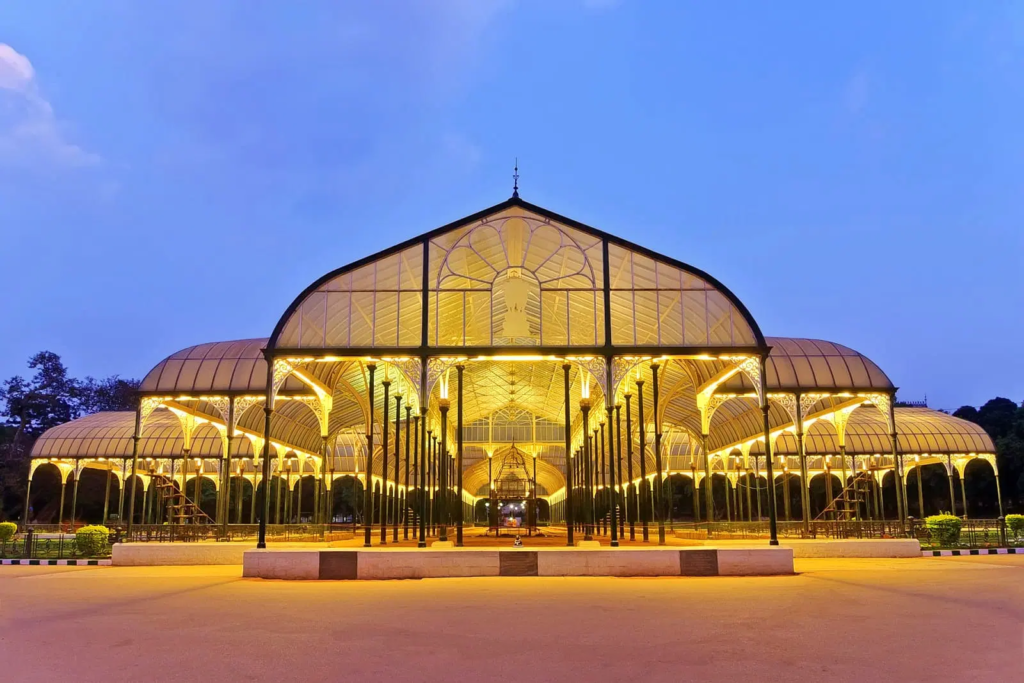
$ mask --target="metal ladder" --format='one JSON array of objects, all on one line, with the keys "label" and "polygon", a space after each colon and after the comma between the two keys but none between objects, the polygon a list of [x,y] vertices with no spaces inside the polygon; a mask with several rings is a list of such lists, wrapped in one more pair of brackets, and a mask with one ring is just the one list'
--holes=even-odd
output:
[{"label": "metal ladder", "polygon": [[175,483],[163,475],[154,475],[153,479],[156,486],[162,494],[167,506],[167,521],[172,524],[214,524],[214,520],[201,509],[199,505],[195,503],[176,487]]},{"label": "metal ladder", "polygon": [[836,513],[836,521],[851,521],[856,519],[856,513],[860,504],[867,502],[871,492],[870,486],[873,475],[866,471],[861,471],[855,475],[849,484],[832,500],[830,504],[815,517],[813,521],[833,521],[828,517],[832,513]]}]

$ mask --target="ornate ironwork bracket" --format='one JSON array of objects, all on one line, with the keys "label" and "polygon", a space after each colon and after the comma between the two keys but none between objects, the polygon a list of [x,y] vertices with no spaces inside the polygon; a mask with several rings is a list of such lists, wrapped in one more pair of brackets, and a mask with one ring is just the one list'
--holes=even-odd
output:
[{"label": "ornate ironwork bracket", "polygon": [[603,395],[607,401],[609,397],[607,379],[607,366],[604,357],[587,356],[589,357],[569,357],[565,359],[578,365],[580,369],[587,372],[595,384],[600,387]]},{"label": "ornate ironwork bracket", "polygon": [[612,387],[610,395],[617,400],[618,393],[623,383],[629,376],[633,369],[644,362],[650,361],[652,357],[620,356],[612,357]]},{"label": "ornate ironwork bracket", "polygon": [[141,418],[140,423],[140,430],[145,427],[146,422],[154,410],[162,406],[165,399],[160,397],[143,397],[140,402],[140,414]]},{"label": "ornate ironwork bracket", "polygon": [[243,416],[249,408],[260,403],[265,400],[264,397],[254,396],[241,396],[235,398],[234,419],[233,429],[236,429],[235,433],[237,434],[237,425]]},{"label": "ornate ironwork bracket", "polygon": [[722,405],[733,397],[726,395],[718,395],[713,393],[701,392],[697,397],[697,406],[700,413],[701,421],[701,427],[703,434],[709,434],[711,421],[715,412]]},{"label": "ornate ironwork bracket", "polygon": [[229,430],[232,426],[230,420],[230,398],[219,396],[213,396],[211,397],[200,397],[200,400],[204,400],[215,408],[220,414],[224,422],[224,426]]},{"label": "ornate ironwork bracket", "polygon": [[198,425],[195,415],[191,412],[172,407],[168,409],[178,418],[183,434],[183,448],[187,451],[191,451],[193,435]]},{"label": "ornate ironwork bracket", "polygon": [[455,366],[466,361],[464,358],[432,357],[427,359],[427,388],[426,395],[429,397],[435,385],[446,372]]},{"label": "ornate ironwork bracket", "polygon": [[418,358],[383,358],[382,360],[388,363],[398,371],[402,376],[404,380],[411,388],[406,398],[406,404],[411,406],[417,412],[419,412],[420,397],[420,393],[422,386],[422,361]]},{"label": "ornate ironwork bracket", "polygon": [[333,402],[331,396],[297,396],[290,399],[303,403],[309,407],[316,416],[320,427],[320,434],[322,438],[329,434],[329,417]]},{"label": "ornate ironwork bracket", "polygon": [[895,432],[895,427],[891,410],[892,404],[890,395],[882,393],[861,393],[857,397],[868,399],[882,414],[890,433]]},{"label": "ornate ironwork bracket", "polygon": [[761,360],[756,357],[749,357],[743,359],[738,362],[739,371],[743,373],[753,385],[757,394],[759,401],[763,404],[765,399],[764,390],[761,381]]}]

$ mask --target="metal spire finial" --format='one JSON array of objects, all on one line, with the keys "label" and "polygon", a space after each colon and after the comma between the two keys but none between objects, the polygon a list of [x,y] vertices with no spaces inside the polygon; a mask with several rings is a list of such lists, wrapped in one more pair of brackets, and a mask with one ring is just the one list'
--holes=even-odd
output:
[{"label": "metal spire finial", "polygon": [[518,187],[518,181],[519,177],[518,170],[518,158],[516,157],[513,177],[514,181],[514,188],[512,198],[519,198]]}]

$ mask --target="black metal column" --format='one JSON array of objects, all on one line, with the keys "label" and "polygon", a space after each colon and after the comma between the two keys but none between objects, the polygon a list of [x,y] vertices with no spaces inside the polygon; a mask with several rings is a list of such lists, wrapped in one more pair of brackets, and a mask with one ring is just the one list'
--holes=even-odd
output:
[{"label": "black metal column", "polygon": [[646,426],[644,418],[644,409],[643,390],[644,380],[641,378],[636,381],[637,390],[638,410],[639,451],[640,465],[640,513],[642,528],[642,538],[644,542],[649,542],[649,512],[648,485],[646,477]]},{"label": "black metal column", "polygon": [[658,376],[659,364],[655,362],[651,365],[652,375],[652,393],[655,434],[655,462],[657,470],[656,483],[654,494],[654,506],[658,530],[659,546],[666,546],[663,467],[661,448],[661,422],[659,414],[659,389]]},{"label": "black metal column", "polygon": [[410,479],[410,454],[412,447],[410,440],[410,426],[412,421],[411,416],[411,406],[407,405],[405,409],[406,413],[405,426],[405,471],[404,475],[405,491],[403,498],[403,508],[402,512],[403,520],[403,540],[408,540],[409,536],[409,524],[410,494],[412,490]]},{"label": "black metal column", "polygon": [[447,450],[447,414],[450,407],[446,398],[440,400],[441,427],[440,448],[438,454],[440,467],[439,472],[439,504],[438,517],[440,522],[439,539],[442,543],[447,541],[447,528],[448,524],[447,513],[449,491],[448,486],[449,458]]},{"label": "black metal column", "polygon": [[621,502],[618,515],[619,521],[619,534],[620,538],[624,538],[625,532],[626,502],[625,493],[626,489],[622,466],[621,418],[621,406],[617,404],[615,410],[616,455],[618,472],[617,479],[618,484],[617,503]]},{"label": "black metal column", "polygon": [[363,506],[364,526],[364,547],[372,547],[373,501],[372,481],[373,469],[373,436],[375,404],[374,391],[374,377],[376,368],[375,364],[367,364],[368,382],[367,386],[369,418],[366,437],[367,441],[367,450],[365,468],[364,502]]},{"label": "black metal column", "polygon": [[571,448],[571,416],[570,393],[570,363],[562,364],[564,383],[564,399],[565,421],[564,429],[565,455],[566,489],[565,522],[567,531],[567,546],[574,547],[574,524],[575,518],[573,505],[574,501],[573,490],[575,479],[573,475],[573,459],[570,452]]},{"label": "black metal column", "polygon": [[426,427],[426,410],[422,405],[420,409],[421,415],[415,418],[415,432],[417,436],[417,449],[414,455],[417,459],[417,471],[419,482],[419,497],[418,501],[420,509],[419,518],[419,528],[418,547],[426,548],[426,521],[427,509],[426,486],[426,469],[425,465],[426,457],[427,432]]},{"label": "black metal column", "polygon": [[[134,519],[136,491],[137,485],[137,473],[139,444],[141,437],[141,405],[136,411],[135,427],[133,439],[132,456],[132,485],[130,497],[127,533],[129,540],[131,539],[132,530]],[[27,518],[27,504],[26,506],[26,520]]]},{"label": "black metal column", "polygon": [[[766,393],[762,402],[763,424],[765,442],[766,474],[769,481],[774,481],[772,447],[770,429],[769,402]],[[770,545],[778,545],[777,530],[777,516],[775,496],[773,488],[773,495],[768,496],[768,505],[770,540]],[[765,359],[762,359],[760,365],[760,376],[762,391],[767,392],[767,383],[765,367]]]},{"label": "black metal column", "polygon": [[457,409],[456,424],[457,456],[456,469],[457,477],[456,488],[458,516],[456,522],[457,526],[456,539],[456,547],[463,547],[464,514],[463,489],[463,407],[464,388],[463,383],[464,365],[456,365],[457,375]]},{"label": "black metal column", "polygon": [[[605,423],[601,421],[598,429],[595,429],[595,438],[599,438],[599,448],[596,449],[595,456],[595,466],[597,467],[599,476],[595,477],[598,481],[598,484],[604,491],[606,499],[608,494],[606,478],[606,471],[605,467],[606,463],[605,436]],[[606,534],[608,523],[606,515],[601,515],[601,531],[602,535]]]},{"label": "black metal column", "polygon": [[626,412],[627,448],[627,460],[628,480],[626,490],[626,513],[629,523],[629,537],[631,541],[635,540],[635,530],[636,512],[634,502],[636,491],[633,482],[633,445],[631,411],[631,395],[628,390],[624,393]]},{"label": "black metal column", "polygon": [[610,403],[607,407],[608,441],[607,446],[609,471],[608,472],[608,484],[606,491],[609,503],[610,524],[611,536],[611,547],[619,547],[617,509],[617,504],[615,486],[615,470],[614,445],[613,440],[614,436],[613,415],[615,408]]},{"label": "black metal column", "polygon": [[395,421],[394,425],[395,433],[394,466],[394,493],[392,497],[392,524],[393,534],[392,541],[397,543],[400,523],[400,511],[399,506],[401,499],[399,492],[400,477],[401,419],[401,409],[402,395],[396,392],[395,398]]},{"label": "black metal column", "polygon": [[382,481],[379,513],[380,517],[380,545],[387,545],[387,532],[389,507],[388,484],[389,428],[389,390],[391,382],[386,376],[382,382],[383,390],[382,444]]},{"label": "black metal column", "polygon": [[588,541],[592,540],[593,528],[592,509],[592,485],[590,455],[589,419],[590,404],[589,399],[581,399],[582,423],[583,447],[584,507],[584,540]]},{"label": "black metal column", "polygon": [[[271,428],[274,401],[273,370],[274,362],[272,357],[266,357],[267,368],[266,391],[264,410],[265,417],[264,424],[262,466],[263,487],[261,491],[260,506],[260,515],[257,548],[266,548],[266,528],[269,517],[270,507],[270,468]],[[183,483],[182,490],[184,494],[185,472],[184,460],[182,466]],[[173,482],[173,466],[172,468],[172,484]]]}]

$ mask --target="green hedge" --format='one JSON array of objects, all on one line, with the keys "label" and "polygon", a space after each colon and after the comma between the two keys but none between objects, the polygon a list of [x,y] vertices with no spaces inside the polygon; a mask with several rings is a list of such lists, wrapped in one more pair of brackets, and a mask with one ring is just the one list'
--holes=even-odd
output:
[{"label": "green hedge", "polygon": [[925,523],[930,535],[932,544],[943,547],[948,547],[956,545],[959,541],[960,533],[962,525],[962,520],[958,517],[947,514],[940,514],[925,518]]},{"label": "green hedge", "polygon": [[76,533],[76,546],[79,554],[85,556],[95,556],[105,551],[108,541],[109,535],[109,531],[105,526],[97,525],[90,525],[78,529]]},{"label": "green hedge", "polygon": [[1005,518],[1007,528],[1014,538],[1019,538],[1024,536],[1024,515],[1018,514],[1008,514]]},{"label": "green hedge", "polygon": [[0,542],[5,543],[12,540],[17,531],[17,524],[10,522],[0,522]]}]

